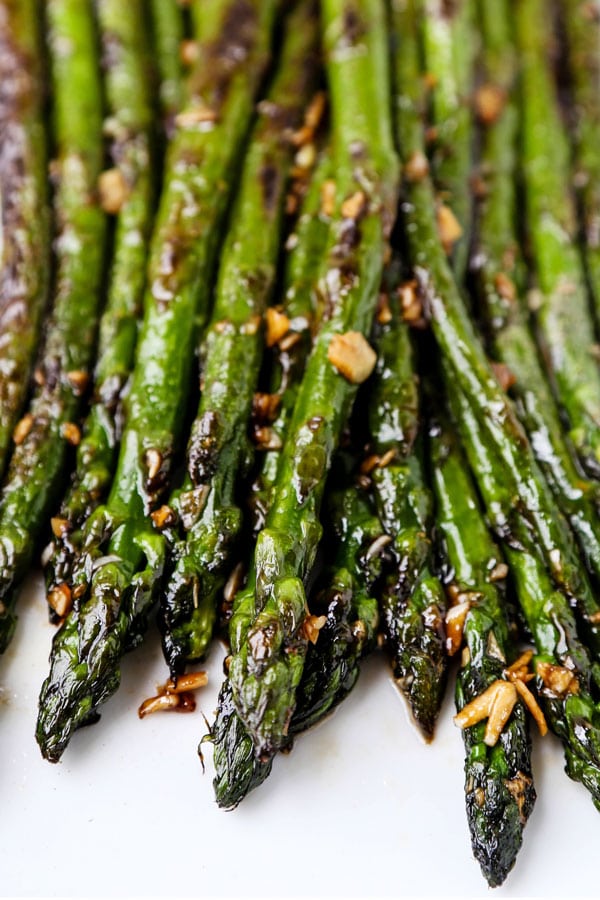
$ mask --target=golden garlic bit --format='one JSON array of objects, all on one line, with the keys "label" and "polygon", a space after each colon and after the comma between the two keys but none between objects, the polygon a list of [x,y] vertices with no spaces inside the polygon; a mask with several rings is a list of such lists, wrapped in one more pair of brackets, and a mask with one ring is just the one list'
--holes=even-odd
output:
[{"label": "golden garlic bit", "polygon": [[[533,656],[533,650],[527,650],[510,666],[504,669],[502,678],[497,679],[481,694],[468,703],[454,718],[454,723],[463,729],[488,719],[483,741],[487,746],[494,746],[503,730],[519,697],[536,721],[540,734],[545,735],[548,730],[544,715],[534,695],[526,685],[536,676],[529,669]],[[543,683],[545,677],[556,687],[561,687],[568,690],[565,672],[574,677],[572,672],[559,666],[549,667],[562,672],[549,672],[548,668],[543,668],[544,675],[540,674],[540,667],[548,667],[549,664],[540,662],[537,666],[537,672]]]},{"label": "golden garlic bit", "polygon": [[196,703],[193,692],[207,685],[208,679],[206,671],[201,670],[184,674],[174,679],[170,678],[166,683],[157,686],[157,695],[144,700],[138,709],[138,718],[143,718],[151,713],[162,711],[193,712],[196,707]]}]

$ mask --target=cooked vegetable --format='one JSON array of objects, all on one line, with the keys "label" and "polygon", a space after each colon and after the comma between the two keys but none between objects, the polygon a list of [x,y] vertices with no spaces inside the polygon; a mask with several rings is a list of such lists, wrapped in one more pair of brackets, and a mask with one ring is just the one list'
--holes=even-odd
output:
[{"label": "cooked vegetable", "polygon": [[60,600],[69,588],[74,548],[70,536],[108,495],[115,469],[122,421],[122,398],[133,364],[144,290],[147,253],[154,204],[153,115],[147,66],[147,49],[144,32],[140,27],[143,6],[139,0],[129,3],[125,11],[119,0],[99,0],[96,6],[99,21],[109,118],[110,142],[110,167],[102,173],[99,184],[101,202],[106,211],[117,216],[106,303],[100,323],[92,405],[84,425],[76,453],[76,465],[70,486],[53,521],[54,541],[45,568],[48,596]]},{"label": "cooked vegetable", "polygon": [[505,671],[516,655],[510,636],[504,601],[504,583],[508,570],[497,547],[491,538],[462,452],[443,414],[433,419],[429,442],[436,501],[436,524],[440,530],[452,580],[448,587],[454,601],[447,615],[450,648],[453,653],[463,653],[456,684],[456,704],[459,711],[468,711],[469,705],[491,688],[505,690],[509,696],[502,702],[499,698],[486,720],[463,729],[466,753],[465,764],[465,799],[473,852],[490,886],[502,885],[522,845],[523,831],[536,799],[531,767],[531,743],[525,715],[527,709]]},{"label": "cooked vegetable", "polygon": [[242,170],[240,186],[232,212],[232,223],[223,246],[214,307],[201,349],[202,387],[200,404],[188,444],[186,479],[169,504],[178,517],[168,561],[165,586],[160,603],[160,622],[165,656],[173,678],[183,671],[187,663],[205,656],[217,617],[217,596],[224,583],[242,525],[242,512],[235,498],[252,456],[247,434],[263,355],[262,321],[274,286],[282,239],[286,194],[294,151],[292,136],[299,129],[317,78],[316,53],[317,24],[314,4],[303,2],[290,15],[278,69],[266,99],[258,105],[259,119],[253,131]]},{"label": "cooked vegetable", "polygon": [[18,442],[26,427],[14,430],[25,403],[47,296],[50,258],[50,229],[46,172],[47,150],[43,119],[44,90],[41,63],[41,37],[35,0],[16,3],[5,0],[0,4],[0,130],[3,136],[0,145],[0,263],[0,478],[4,472],[12,449],[12,439]]},{"label": "cooked vegetable", "polygon": [[35,557],[43,528],[64,484],[64,473],[69,447],[80,442],[80,431],[77,421],[93,360],[97,321],[100,308],[106,225],[106,217],[98,201],[97,188],[103,164],[101,80],[90,7],[75,0],[51,0],[46,4],[53,89],[53,125],[57,157],[53,164],[54,210],[58,231],[54,244],[56,254],[52,313],[46,325],[42,352],[36,372],[36,384],[31,403],[17,427],[17,440],[0,499],[0,650],[4,651],[12,636],[16,622],[15,610],[21,581]]},{"label": "cooked vegetable", "polygon": [[[370,434],[369,453],[362,465],[371,482],[379,517],[392,542],[389,549],[394,561],[380,593],[382,625],[396,683],[406,697],[413,716],[426,739],[432,739],[445,689],[448,663],[443,622],[446,603],[442,586],[432,571],[432,510],[431,495],[425,481],[422,459],[422,416],[415,356],[407,323],[401,320],[400,305],[408,310],[413,302],[413,284],[393,284],[376,318],[375,336],[378,358],[369,399],[369,416]],[[397,57],[407,64],[412,49],[404,44]]]},{"label": "cooked vegetable", "polygon": [[[302,628],[307,611],[303,582],[312,568],[321,533],[319,514],[326,476],[360,380],[371,371],[375,357],[365,338],[376,304],[387,239],[395,213],[397,166],[393,149],[388,101],[390,95],[383,5],[376,0],[357,3],[346,0],[327,0],[322,7],[323,31],[332,110],[332,165],[336,182],[336,209],[322,280],[327,306],[298,394],[278,470],[277,483],[265,526],[258,536],[254,558],[255,579],[248,589],[254,592],[253,622],[240,644],[232,633],[232,655],[229,671],[235,705],[253,741],[255,756],[265,761],[285,744],[307,650]],[[340,353],[348,367],[346,376],[339,371]]]},{"label": "cooked vegetable", "polygon": [[[516,232],[517,205],[516,186],[518,116],[514,93],[517,59],[511,40],[508,4],[499,0],[480,3],[485,50],[484,82],[479,95],[488,94],[488,101],[480,100],[483,135],[481,172],[483,181],[472,267],[475,277],[479,309],[490,337],[494,358],[504,366],[510,385],[510,394],[515,397],[517,413],[527,432],[537,461],[561,509],[576,535],[588,568],[596,577],[600,576],[600,522],[597,509],[598,487],[584,478],[569,440],[563,431],[559,412],[542,366],[529,324],[523,261]],[[487,102],[488,115],[483,113]]]},{"label": "cooked vegetable", "polygon": [[523,172],[524,198],[532,265],[537,291],[535,296],[536,316],[543,351],[559,402],[569,420],[569,435],[585,469],[596,479],[600,474],[600,373],[595,353],[595,338],[582,261],[577,243],[578,228],[570,181],[570,149],[561,119],[551,67],[553,41],[551,24],[542,1],[516,4],[514,14],[520,69],[520,97],[521,127],[520,160]]},{"label": "cooked vegetable", "polygon": [[158,508],[167,485],[173,456],[182,429],[192,369],[194,340],[208,313],[211,280],[222,235],[224,217],[241,158],[257,92],[270,57],[271,30],[278,4],[246,0],[212,0],[206,3],[206,39],[190,78],[188,107],[177,116],[177,128],[167,153],[165,178],[151,248],[143,323],[131,385],[124,409],[125,422],[117,468],[106,506],[100,506],[82,526],[81,549],[70,587],[76,602],[53,640],[49,675],[41,689],[37,736],[44,757],[56,762],[72,735],[119,686],[119,661],[126,648],[141,641],[163,571],[165,548],[163,535],[155,529],[150,514]]}]

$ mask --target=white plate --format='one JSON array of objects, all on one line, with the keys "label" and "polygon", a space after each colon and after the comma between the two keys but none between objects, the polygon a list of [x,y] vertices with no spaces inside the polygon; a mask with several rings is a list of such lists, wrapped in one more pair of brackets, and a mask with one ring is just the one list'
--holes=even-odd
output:
[{"label": "white plate", "polygon": [[[209,666],[210,684],[199,696],[198,710],[191,715],[158,714],[139,721],[136,707],[166,675],[155,635],[125,660],[121,690],[103,709],[101,722],[78,733],[57,766],[43,762],[34,739],[37,695],[44,676],[51,637],[39,576],[28,584],[20,603],[20,619],[15,639],[1,663],[0,794],[0,890],[3,896],[86,897],[346,897],[437,896],[470,898],[491,895],[471,854],[463,803],[462,738],[452,723],[452,702],[448,698],[435,742],[427,748],[414,733],[380,654],[369,661],[353,693],[331,718],[299,739],[291,755],[278,759],[270,778],[234,812],[221,812],[213,801],[211,750],[206,751],[207,774],[203,775],[195,749],[205,730],[202,711],[211,719],[221,678],[222,648],[215,646]],[[560,745],[552,736],[535,742],[535,769],[538,798],[515,869],[493,898],[533,896],[580,897],[598,895],[597,849],[600,836],[600,817],[584,789],[564,776]]]}]

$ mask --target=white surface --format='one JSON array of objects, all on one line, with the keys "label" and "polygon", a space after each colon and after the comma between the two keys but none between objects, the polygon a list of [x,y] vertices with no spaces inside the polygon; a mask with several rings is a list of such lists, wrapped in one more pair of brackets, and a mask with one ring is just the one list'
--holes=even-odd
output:
[{"label": "white surface", "polygon": [[[125,661],[121,691],[104,707],[101,722],[76,734],[59,765],[43,762],[33,738],[38,690],[45,675],[52,630],[47,621],[40,581],[32,582],[22,596],[17,636],[0,665],[0,799],[0,891],[2,896],[87,897],[346,897],[437,896],[471,898],[491,895],[471,855],[463,803],[462,739],[451,720],[453,704],[447,702],[435,742],[427,748],[415,735],[380,654],[367,664],[354,692],[330,719],[298,740],[291,755],[278,759],[271,777],[234,812],[221,812],[213,802],[211,750],[206,751],[207,772],[203,777],[195,749],[205,730],[201,710],[211,719],[221,678],[222,648],[215,646],[209,667],[210,685],[201,695],[194,715],[158,714],[139,721],[136,707],[166,675],[155,635]],[[598,896],[597,851],[600,838],[600,817],[584,789],[564,776],[560,747],[554,737],[536,741],[535,766],[538,800],[515,868],[493,898]]]}]

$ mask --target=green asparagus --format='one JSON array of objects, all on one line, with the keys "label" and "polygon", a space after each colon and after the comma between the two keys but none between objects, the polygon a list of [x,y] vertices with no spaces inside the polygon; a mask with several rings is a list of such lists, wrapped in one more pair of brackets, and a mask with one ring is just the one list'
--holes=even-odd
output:
[{"label": "green asparagus", "polygon": [[499,0],[486,0],[479,5],[485,43],[484,68],[485,84],[480,90],[483,126],[482,167],[483,186],[472,266],[477,296],[496,360],[506,366],[512,383],[510,390],[516,401],[516,411],[527,432],[538,463],[560,507],[577,537],[588,568],[596,577],[600,576],[600,522],[596,506],[598,489],[583,477],[567,439],[563,434],[560,415],[538,357],[536,345],[530,330],[525,300],[524,269],[515,228],[517,204],[515,184],[518,118],[514,94],[517,61],[511,41],[508,4]]},{"label": "green asparagus", "polygon": [[473,0],[426,0],[422,24],[423,32],[425,66],[431,89],[432,155],[436,182],[439,187],[444,206],[450,209],[458,224],[456,238],[451,249],[452,262],[459,284],[463,283],[466,273],[473,212],[471,192],[466,189],[473,169],[473,138],[471,102],[476,46]]},{"label": "green asparagus", "polygon": [[423,127],[420,115],[423,99],[423,87],[409,54],[400,52],[398,65],[400,85],[398,109],[399,135],[406,171],[404,215],[411,261],[420,290],[423,306],[450,379],[449,390],[460,389],[465,395],[493,447],[506,489],[506,504],[495,508],[492,524],[499,537],[509,538],[515,520],[524,520],[536,537],[539,549],[555,583],[563,590],[577,609],[588,640],[593,645],[595,654],[600,653],[600,632],[598,628],[598,604],[580,560],[573,536],[564,518],[557,510],[549,489],[537,467],[531,447],[509,400],[496,379],[468,316],[445,254],[435,215],[435,200],[429,176],[414,165],[416,159],[423,159]]},{"label": "green asparagus", "polygon": [[[387,542],[378,519],[374,516],[367,498],[354,483],[331,491],[329,497],[330,538],[335,538],[327,547],[333,554],[333,561],[326,567],[314,596],[310,598],[310,614],[305,626],[312,638],[297,693],[295,710],[290,723],[287,746],[291,745],[292,738],[322,719],[348,695],[358,678],[361,658],[374,648],[378,618],[377,601],[370,593],[381,574],[381,556]],[[217,802],[221,808],[231,809],[238,805],[247,794],[261,784],[271,771],[272,758],[264,761],[255,758],[252,741],[233,705],[231,684],[227,678],[221,689],[217,714],[211,735],[214,746],[215,779],[213,783]]]},{"label": "green asparagus", "polygon": [[[330,169],[329,154],[325,151],[314,172],[294,231],[287,243],[282,293],[283,301],[281,311],[290,325],[282,347],[276,343],[271,374],[271,395],[279,398],[278,414],[271,427],[282,440],[293,412],[294,401],[310,346],[310,331],[318,314],[316,287],[319,262],[326,243],[329,225],[328,210],[324,209],[322,199]],[[272,760],[263,763],[255,758],[252,741],[235,708],[230,681],[226,678],[220,690],[216,717],[209,736],[214,745],[213,761],[215,770],[214,789],[218,805],[228,809],[237,806],[248,793],[262,783],[271,771]],[[251,499],[255,531],[260,531],[269,508],[276,479],[279,450],[271,449],[265,451]],[[238,632],[238,644],[251,622],[254,597],[253,591],[239,591],[234,598],[230,629]]]},{"label": "green asparagus", "polygon": [[77,0],[48,0],[47,9],[54,103],[53,120],[57,157],[52,169],[55,183],[55,214],[58,225],[53,311],[46,327],[42,358],[37,371],[37,384],[29,409],[19,426],[19,440],[14,450],[0,500],[0,650],[4,651],[12,636],[16,622],[15,609],[21,580],[30,567],[41,532],[62,484],[68,447],[79,440],[77,421],[93,356],[102,283],[106,218],[96,198],[98,181],[103,163],[101,84],[91,9]]},{"label": "green asparagus", "polygon": [[[464,616],[462,634],[465,650],[456,683],[456,702],[459,712],[504,677],[505,668],[514,655],[504,603],[503,581],[508,573],[498,548],[490,537],[464,457],[447,421],[434,413],[429,442],[431,467],[436,500],[436,519],[452,576],[452,586],[457,603],[450,611]],[[466,749],[465,770],[465,798],[473,852],[490,886],[502,884],[513,865],[522,844],[523,830],[536,798],[531,769],[531,746],[524,705],[512,688],[515,702],[509,717],[498,732],[486,741],[486,726],[483,721],[465,728],[463,734]],[[460,650],[461,640],[457,639],[455,653]],[[491,714],[487,722],[495,726]]]},{"label": "green asparagus", "polygon": [[594,477],[600,476],[600,374],[595,353],[595,337],[583,267],[577,244],[576,213],[570,187],[570,151],[559,109],[551,67],[552,32],[543,0],[532,0],[515,6],[515,27],[520,66],[521,130],[520,156],[523,172],[525,207],[532,265],[538,290],[536,296],[536,317],[542,349],[555,385],[558,400],[569,421],[569,434],[584,468]]},{"label": "green asparagus", "polygon": [[173,678],[182,673],[187,663],[204,657],[211,640],[217,613],[217,596],[224,583],[242,524],[242,512],[236,501],[237,490],[252,457],[247,434],[265,343],[261,325],[274,284],[281,242],[286,193],[293,154],[292,135],[298,130],[316,80],[316,11],[313,3],[302,2],[289,16],[278,70],[266,99],[259,104],[260,116],[251,137],[232,214],[232,224],[223,248],[214,308],[201,350],[202,380],[201,401],[188,444],[186,480],[169,505],[176,511],[180,529],[171,542],[165,589],[161,597],[159,619],[165,656]]},{"label": "green asparagus", "polygon": [[[306,639],[303,633],[306,605],[303,581],[311,570],[321,535],[319,516],[325,478],[358,386],[371,372],[375,357],[364,336],[374,314],[387,240],[394,219],[396,205],[397,163],[393,148],[389,110],[389,80],[384,9],[379,0],[326,0],[322,7],[323,34],[331,99],[332,127],[332,167],[336,174],[336,212],[321,282],[327,308],[299,389],[289,430],[281,456],[273,502],[255,548],[254,565],[256,576],[249,588],[254,595],[251,625],[241,641],[232,633],[232,656],[229,672],[236,707],[253,741],[256,758],[267,759],[285,744],[306,654]],[[357,352],[358,360],[348,360],[348,347]]]},{"label": "green asparagus", "polygon": [[41,39],[36,0],[19,3],[4,0],[0,5],[0,131],[3,135],[0,147],[1,240],[0,245],[0,467],[0,479],[4,473],[12,447],[13,431],[24,406],[47,296],[50,260],[50,229],[46,174],[46,138],[43,121],[43,89],[41,65]]},{"label": "green asparagus", "polygon": [[150,9],[150,20],[152,36],[152,44],[156,57],[156,63],[159,86],[160,106],[165,124],[166,134],[171,135],[173,130],[175,117],[184,104],[184,77],[181,53],[184,36],[184,29],[181,6],[177,0],[151,0]]},{"label": "green asparagus", "polygon": [[[600,706],[594,699],[600,686],[600,669],[578,637],[573,613],[565,596],[554,587],[526,523],[521,519],[514,527],[511,539],[504,547],[522,612],[537,649],[536,669],[538,690],[549,726],[563,742],[567,774],[573,779],[582,783],[590,791],[594,803],[600,810]],[[496,457],[490,451],[485,435],[464,396],[455,391],[451,399],[455,421],[489,515],[496,506],[504,503],[503,488],[498,474]]]},{"label": "green asparagus", "polygon": [[118,0],[98,0],[96,7],[100,26],[111,137],[110,152],[113,167],[106,172],[100,182],[106,208],[117,216],[107,301],[100,323],[99,342],[94,377],[94,397],[77,450],[76,467],[69,490],[53,523],[54,537],[51,554],[45,564],[48,595],[52,603],[58,602],[60,614],[68,588],[73,547],[70,537],[108,494],[116,461],[122,416],[122,395],[132,368],[145,284],[146,259],[153,211],[152,116],[144,30],[139,26],[143,20],[141,0],[129,3],[125,11]]},{"label": "green asparagus", "polygon": [[196,335],[207,316],[212,275],[221,238],[225,214],[253,112],[256,95],[270,58],[271,32],[278,4],[256,0],[208,0],[205,6],[206,39],[189,79],[188,104],[176,118],[176,131],[168,149],[164,184],[151,246],[143,322],[130,389],[124,405],[125,424],[115,476],[106,505],[99,507],[84,523],[71,586],[75,604],[53,640],[49,675],[41,689],[37,737],[43,756],[52,761],[58,760],[75,729],[119,686],[120,659],[126,648],[141,641],[164,566],[165,540],[149,515],[156,511],[169,481],[169,473],[185,415]]},{"label": "green asparagus", "polygon": [[600,161],[597,150],[600,133],[600,60],[598,54],[598,46],[600,42],[600,13],[597,5],[586,0],[562,0],[560,6],[562,14],[561,23],[566,32],[567,54],[567,65],[570,81],[572,105],[572,126],[574,134],[575,154],[575,185],[578,192],[583,221],[583,246],[588,278],[594,304],[597,329],[600,324]]},{"label": "green asparagus", "polygon": [[414,718],[427,740],[432,738],[446,683],[447,661],[443,623],[445,596],[440,582],[432,572],[431,517],[431,497],[425,481],[421,460],[419,390],[415,358],[408,326],[400,317],[398,291],[392,289],[375,327],[375,343],[378,350],[378,358],[369,405],[370,437],[368,465],[379,516],[388,535],[392,538],[395,563],[381,593],[382,625],[391,659],[394,678],[407,699]]}]

